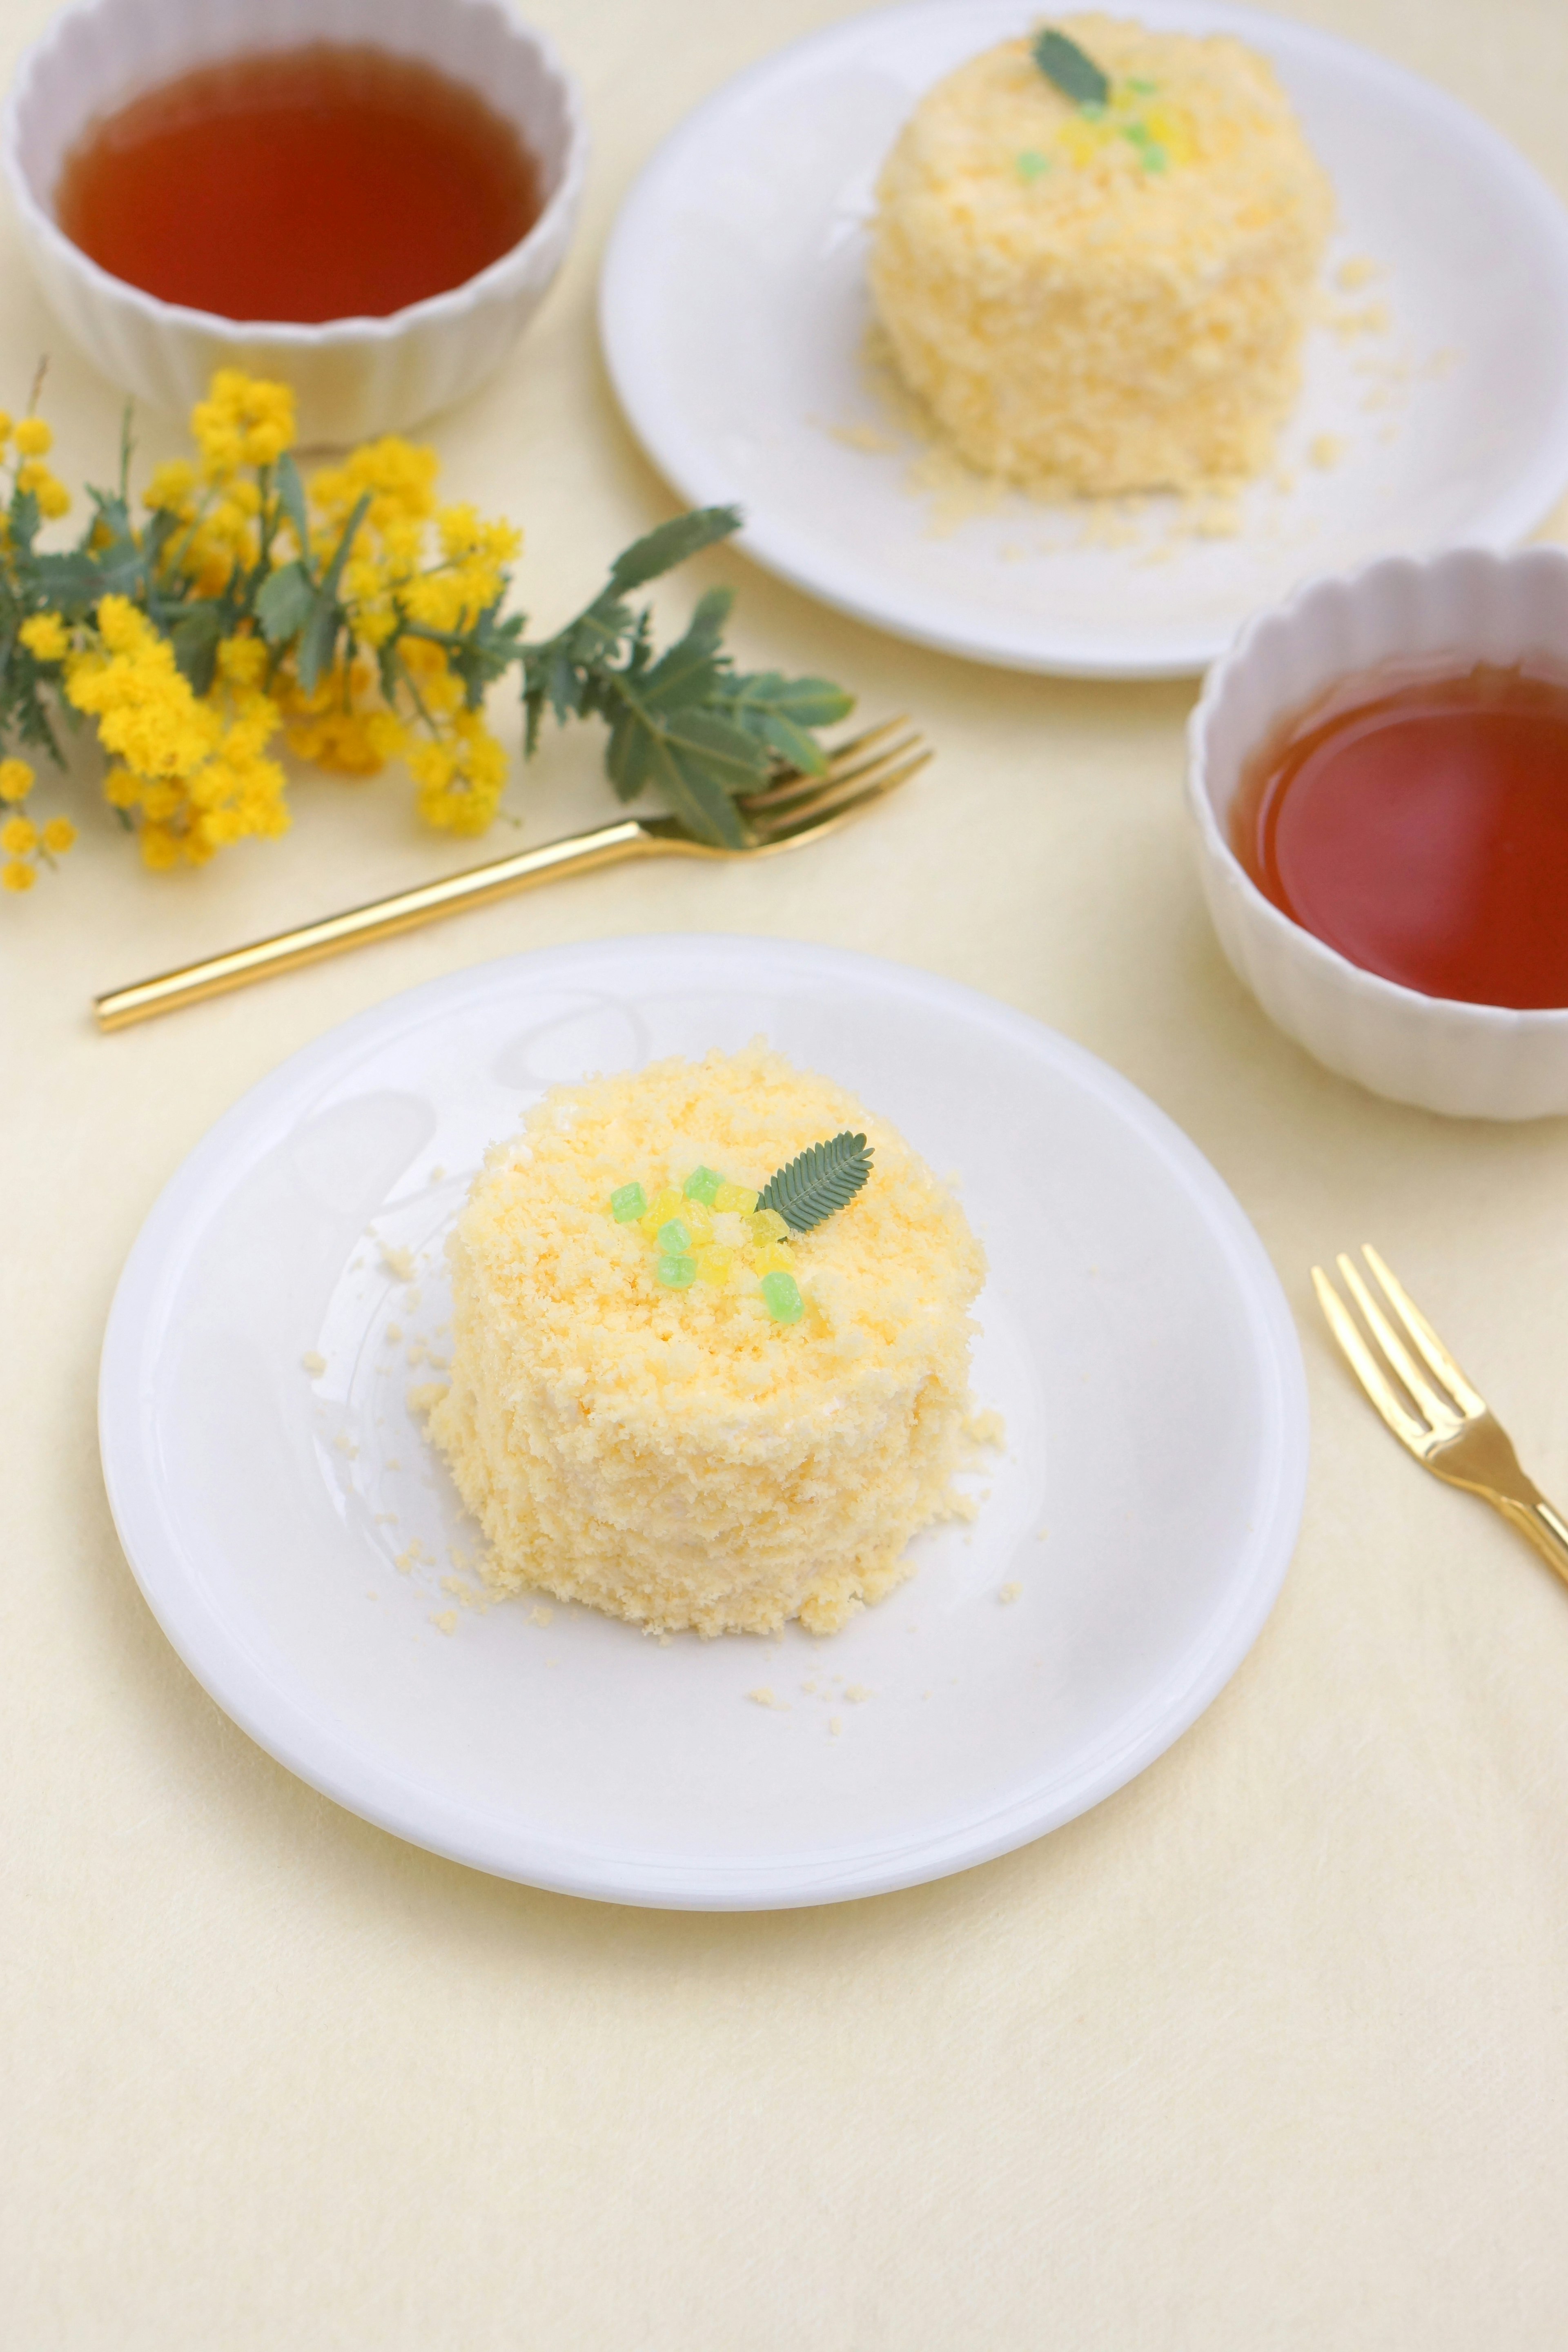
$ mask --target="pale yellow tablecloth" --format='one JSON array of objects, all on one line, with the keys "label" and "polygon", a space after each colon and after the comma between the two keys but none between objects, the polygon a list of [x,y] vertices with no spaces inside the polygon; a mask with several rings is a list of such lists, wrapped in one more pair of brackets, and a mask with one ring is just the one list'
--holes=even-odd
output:
[{"label": "pale yellow tablecloth", "polygon": [[[825,853],[753,869],[621,871],[515,902],[107,1041],[88,1025],[89,992],[471,856],[415,829],[403,786],[300,788],[293,836],[172,881],[145,876],[101,824],[57,886],[0,907],[0,1248],[5,1871],[0,2336],[16,2352],[666,2352],[1093,2347],[1093,2352],[1557,2352],[1568,2330],[1568,1596],[1500,1522],[1404,1462],[1328,1353],[1304,1276],[1313,1256],[1379,1236],[1496,1400],[1547,1490],[1567,1497],[1568,1128],[1458,1126],[1374,1101],[1319,1070],[1270,1028],[1220,961],[1189,866],[1179,793],[1188,687],[1058,684],[915,653],[719,556],[708,574],[739,583],[742,652],[853,680],[868,712],[913,709],[942,752],[928,790]],[[1084,1820],[987,1868],[896,1897],[781,1916],[663,1916],[581,1904],[490,1881],[395,1843],[301,1787],[232,1727],[178,1664],[144,1607],[113,1537],[96,1465],[96,1353],[118,1268],[155,1194],[215,1117],[287,1054],[397,989],[518,947],[685,926],[792,936],[881,950],[996,993],[1105,1055],[1183,1123],[1253,1216],[1300,1318],[1314,1412],[1314,1464],[1300,1551],[1273,1620],[1223,1698],[1160,1764]],[[597,583],[605,556],[670,508],[609,399],[592,327],[596,261],[627,178],[684,111],[736,68],[841,12],[836,0],[530,0],[584,81],[598,147],[586,218],[565,278],[498,383],[433,429],[452,489],[526,520],[525,602],[551,621]],[[1552,0],[1321,0],[1292,11],[1401,58],[1477,105],[1567,193],[1568,8]],[[0,219],[0,402],[16,408],[43,348],[65,475],[101,474],[121,407],[45,316]],[[553,742],[521,794],[532,838],[569,829],[605,795],[588,731]],[[5,0],[0,71],[51,13],[49,0]],[[985,845],[1004,821],[1026,845],[1002,862]],[[174,448],[174,426],[149,422],[148,457]]]}]

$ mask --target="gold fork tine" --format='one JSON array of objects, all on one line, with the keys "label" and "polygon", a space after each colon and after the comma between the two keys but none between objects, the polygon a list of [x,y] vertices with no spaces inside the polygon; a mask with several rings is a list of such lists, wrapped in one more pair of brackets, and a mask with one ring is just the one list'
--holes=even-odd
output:
[{"label": "gold fork tine", "polygon": [[900,730],[912,729],[908,714],[900,714],[863,730],[857,734],[832,747],[827,755],[829,769],[835,768],[857,758]]},{"label": "gold fork tine", "polygon": [[762,832],[761,845],[771,849],[817,836],[891,793],[926,765],[932,755],[928,749],[871,785],[835,803],[816,803],[809,813],[798,816],[793,821]]},{"label": "gold fork tine", "polygon": [[869,796],[876,797],[908,779],[928,762],[932,754],[915,738],[909,739],[913,756],[900,761],[895,755],[906,747],[895,746],[895,752],[864,763],[846,774],[813,780],[801,790],[757,812],[749,802],[745,806],[746,818],[765,835],[773,835],[786,828],[810,830],[813,824],[837,810]]},{"label": "gold fork tine", "polygon": [[1363,1254],[1399,1318],[1436,1377],[1449,1385],[1457,1403],[1439,1399],[1416,1367],[1350,1259],[1342,1254],[1336,1261],[1380,1346],[1430,1419],[1424,1423],[1409,1412],[1327,1276],[1319,1265],[1311,1269],[1314,1288],[1334,1337],[1375,1409],[1395,1437],[1436,1476],[1482,1497],[1530,1540],[1563,1580],[1568,1583],[1568,1523],[1521,1469],[1510,1438],[1374,1249],[1363,1244]]},{"label": "gold fork tine", "polygon": [[1467,1413],[1486,1412],[1486,1404],[1450,1353],[1373,1245],[1363,1243],[1363,1251],[1404,1325],[1434,1373],[1444,1381]]},{"label": "gold fork tine", "polygon": [[[880,723],[832,750],[823,774],[813,779],[795,770],[742,798],[748,810],[763,810],[797,793],[803,784],[815,785],[844,779],[860,772],[854,763],[874,745],[901,728],[910,727],[908,719],[902,716]],[[911,729],[905,740],[878,754],[880,759],[891,757],[920,740]]]},{"label": "gold fork tine", "polygon": [[1431,1387],[1381,1310],[1351,1257],[1340,1253],[1335,1261],[1369,1328],[1431,1427],[1457,1426],[1462,1417],[1448,1397],[1440,1397]]},{"label": "gold fork tine", "polygon": [[876,778],[901,757],[922,748],[920,735],[912,730],[867,758],[846,761],[834,757],[821,774],[815,776],[795,772],[784,776],[759,792],[742,796],[740,803],[748,819],[781,817],[791,814],[832,793]]},{"label": "gold fork tine", "polygon": [[1327,1276],[1320,1266],[1311,1267],[1311,1276],[1319,1301],[1339,1344],[1375,1409],[1396,1437],[1414,1451],[1426,1433],[1394,1392]]}]

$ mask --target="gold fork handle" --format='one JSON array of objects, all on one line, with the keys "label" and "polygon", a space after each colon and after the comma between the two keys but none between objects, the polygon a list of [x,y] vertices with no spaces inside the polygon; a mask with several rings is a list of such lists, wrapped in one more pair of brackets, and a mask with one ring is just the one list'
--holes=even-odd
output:
[{"label": "gold fork handle", "polygon": [[585,834],[563,838],[290,930],[96,998],[95,1010],[100,1028],[113,1030],[370,940],[386,937],[546,879],[662,850],[667,845],[634,819],[625,819]]},{"label": "gold fork handle", "polygon": [[1568,1523],[1545,1498],[1538,1496],[1530,1503],[1499,1497],[1498,1507],[1505,1517],[1523,1533],[1549,1562],[1562,1580],[1568,1583]]}]

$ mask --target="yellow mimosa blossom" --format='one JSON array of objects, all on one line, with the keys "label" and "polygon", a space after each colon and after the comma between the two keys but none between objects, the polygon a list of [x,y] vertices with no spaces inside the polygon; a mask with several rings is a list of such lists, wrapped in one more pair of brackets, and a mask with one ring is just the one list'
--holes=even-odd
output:
[{"label": "yellow mimosa blossom", "polygon": [[371,709],[364,717],[364,727],[366,740],[381,760],[386,761],[401,755],[407,747],[408,730],[397,715],[384,707]]},{"label": "yellow mimosa blossom", "polygon": [[441,509],[437,517],[437,527],[444,556],[450,562],[472,561],[482,564],[497,574],[505,564],[513,562],[522,548],[522,533],[506,520],[487,520],[479,517],[471,505],[465,504]]},{"label": "yellow mimosa blossom", "polygon": [[140,775],[185,774],[199,765],[214,750],[219,723],[215,713],[202,707],[177,667],[172,646],[126,597],[111,595],[101,599],[97,616],[105,653],[79,653],[68,667],[67,695],[73,706],[96,719],[103,745]]},{"label": "yellow mimosa blossom", "polygon": [[434,485],[439,465],[435,451],[427,446],[411,445],[397,436],[388,436],[353,450],[341,466],[321,470],[312,477],[310,487],[310,499],[328,520],[330,542],[334,548],[340,526],[363,494],[372,494],[366,519],[374,530],[384,533],[400,522],[423,522],[434,509]]},{"label": "yellow mimosa blossom", "polygon": [[[17,488],[33,495],[37,501],[40,514],[47,519],[57,519],[69,510],[69,494],[39,458],[29,458],[18,469],[16,477]],[[23,426],[17,425],[18,436]]]},{"label": "yellow mimosa blossom", "polygon": [[440,508],[436,516],[437,532],[443,554],[449,562],[459,560],[469,553],[478,542],[481,526],[476,510],[469,502]]},{"label": "yellow mimosa blossom", "polygon": [[250,517],[244,506],[231,494],[219,502],[204,520],[204,529],[216,540],[229,547],[237,548],[246,545],[250,530]]},{"label": "yellow mimosa blossom", "polygon": [[424,551],[424,530],[422,522],[415,517],[403,515],[377,526],[381,532],[384,563],[390,577],[401,579],[408,577],[417,569]]},{"label": "yellow mimosa blossom", "polygon": [[[245,685],[224,680],[226,711],[216,695],[198,698],[178,668],[172,646],[128,599],[110,595],[98,606],[97,622],[106,654],[78,655],[68,667],[67,695],[74,705],[96,719],[100,740],[120,762],[105,783],[112,805],[141,810],[142,856],[153,866],[205,862],[216,849],[248,835],[279,835],[289,826],[284,772],[264,751],[282,716],[274,699]],[[229,656],[243,670],[253,657]]]},{"label": "yellow mimosa blossom", "polygon": [[385,761],[384,738],[369,725],[375,713],[363,707],[363,698],[373,681],[369,666],[360,661],[346,671],[341,659],[309,695],[292,679],[281,681],[278,691],[286,723],[285,741],[295,755],[344,775],[367,776],[378,772]]},{"label": "yellow mimosa blossom", "polygon": [[353,624],[357,638],[373,651],[386,644],[400,626],[397,607],[389,599],[354,606],[353,613]]},{"label": "yellow mimosa blossom", "polygon": [[235,687],[251,688],[258,687],[265,674],[268,661],[268,648],[260,636],[242,635],[223,639],[217,650],[217,668],[223,678]]},{"label": "yellow mimosa blossom", "polygon": [[[436,452],[392,435],[363,446],[311,479],[308,546],[300,548],[271,471],[294,437],[293,395],[287,386],[220,369],[190,416],[196,457],[159,463],[140,499],[143,513],[166,517],[158,556],[159,621],[128,593],[102,595],[90,617],[69,624],[59,611],[33,612],[18,629],[21,645],[61,678],[66,701],[92,720],[108,760],[104,797],[132,821],[150,866],[201,862],[232,840],[282,832],[289,823],[284,772],[266,749],[279,729],[295,755],[343,775],[363,777],[406,755],[427,822],[468,834],[489,824],[507,780],[507,754],[474,709],[445,646],[417,634],[422,629],[458,637],[503,595],[521,534],[463,503],[436,509]],[[344,632],[336,658],[308,693],[300,683],[293,644],[268,645],[251,604],[265,570],[303,557],[320,580],[338,555],[347,520],[363,499],[367,502],[337,580]],[[50,516],[65,511],[68,495],[43,462],[53,443],[47,422],[0,418],[0,446],[14,441],[14,480]],[[0,838],[11,889],[30,887],[39,858],[65,854],[77,837],[71,819],[14,817]],[[236,595],[239,623],[220,641],[174,630],[183,602]],[[101,505],[82,541],[86,551],[106,555],[129,527]],[[0,803],[20,803],[34,784],[31,766],[15,757],[0,761]],[[384,676],[376,669],[377,648],[394,647]]]},{"label": "yellow mimosa blossom", "polygon": [[406,765],[420,788],[418,801],[419,813],[432,822],[431,810],[444,804],[445,797],[457,774],[458,761],[455,745],[438,739],[415,742],[406,753]]},{"label": "yellow mimosa blossom", "polygon": [[199,478],[196,467],[186,459],[172,459],[161,463],[155,469],[142,497],[142,504],[151,511],[166,510],[187,518],[195,512],[195,495]]},{"label": "yellow mimosa blossom", "polygon": [[[493,820],[509,780],[509,753],[487,724],[482,698],[508,674],[523,687],[531,744],[548,677],[553,707],[610,719],[612,773],[635,780],[639,730],[651,723],[628,686],[646,656],[647,617],[604,597],[543,646],[523,641],[521,615],[500,619],[522,535],[465,500],[437,506],[436,451],[393,435],[364,444],[302,480],[288,455],[295,434],[294,396],[289,386],[225,367],[190,414],[193,455],[162,461],[133,495],[127,445],[118,488],[90,492],[90,511],[64,560],[37,561],[41,520],[65,514],[70,500],[47,463],[53,435],[43,418],[0,416],[0,474],[20,499],[0,488],[0,601],[13,614],[19,657],[0,672],[0,742],[51,744],[58,703],[90,719],[104,758],[103,792],[154,869],[202,863],[228,844],[288,829],[288,777],[272,748],[279,735],[295,756],[346,777],[371,777],[394,759],[405,761],[425,822],[462,835],[480,834]],[[20,814],[36,781],[27,760],[0,757],[0,881],[20,893],[78,839],[70,816]],[[722,661],[700,671],[714,714],[722,721],[742,684]],[[733,526],[725,513],[699,517],[666,545],[695,549]],[[848,703],[832,688],[813,688],[816,701]]]},{"label": "yellow mimosa blossom", "polygon": [[202,470],[208,480],[218,481],[243,465],[269,466],[291,445],[294,436],[294,395],[289,385],[251,378],[239,370],[223,369],[213,375],[208,399],[195,405],[190,423],[203,462]]},{"label": "yellow mimosa blossom", "polygon": [[420,788],[416,803],[420,815],[434,825],[467,835],[483,832],[492,820],[506,781],[507,756],[503,746],[488,731],[480,713],[463,709],[456,714],[450,733],[408,750],[405,761]]},{"label": "yellow mimosa blossom", "polygon": [[177,837],[166,825],[148,821],[141,829],[141,848],[144,863],[153,871],[166,871],[180,863],[182,844]]},{"label": "yellow mimosa blossom", "polygon": [[419,715],[437,719],[447,718],[461,707],[465,694],[460,678],[453,674],[445,648],[416,636],[405,640],[400,649],[403,666],[410,680]]},{"label": "yellow mimosa blossom", "polygon": [[35,614],[22,624],[18,631],[19,641],[41,661],[62,660],[70,650],[71,639],[62,621],[56,614]]}]

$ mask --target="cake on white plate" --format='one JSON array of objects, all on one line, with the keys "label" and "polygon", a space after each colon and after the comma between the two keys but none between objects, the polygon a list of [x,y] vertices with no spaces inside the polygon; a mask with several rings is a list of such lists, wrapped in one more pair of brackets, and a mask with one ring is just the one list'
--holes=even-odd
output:
[{"label": "cake on white plate", "polygon": [[[543,1591],[664,1631],[774,1633],[790,1618],[828,1633],[909,1574],[908,1538],[933,1518],[966,1513],[951,1483],[968,1449],[971,1311],[984,1277],[984,1258],[954,1197],[891,1128],[828,1080],[799,1071],[760,1043],[737,1055],[659,1062],[635,1073],[553,1088],[486,1160],[449,1243],[455,1298],[449,1389],[430,1412],[430,1430],[489,1543],[485,1577],[496,1591]],[[779,1171],[791,1171],[782,1212],[757,1198]],[[839,1203],[800,1228],[835,1191]]]},{"label": "cake on white plate", "polygon": [[1236,39],[1153,32],[1124,18],[1083,14],[977,55],[931,89],[907,121],[880,173],[869,270],[874,304],[898,370],[972,467],[1043,493],[1089,495],[1230,488],[1266,467],[1300,385],[1300,352],[1333,212],[1332,192],[1268,61]]}]

